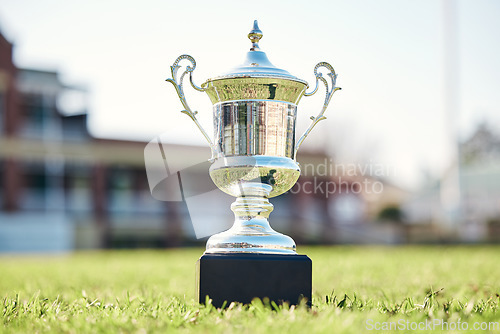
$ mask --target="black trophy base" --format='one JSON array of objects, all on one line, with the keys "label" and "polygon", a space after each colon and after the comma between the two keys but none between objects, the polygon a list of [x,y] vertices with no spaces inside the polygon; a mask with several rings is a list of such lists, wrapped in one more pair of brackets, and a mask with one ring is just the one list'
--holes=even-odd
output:
[{"label": "black trophy base", "polygon": [[307,305],[311,306],[312,272],[312,261],[305,255],[277,255],[271,254],[230,253],[226,254],[205,254],[197,261],[196,276],[196,298],[203,305],[209,297],[215,307],[222,307],[225,301],[227,307],[231,302],[250,303],[254,298],[267,299],[279,303],[287,302],[291,305],[299,303],[305,297]]}]

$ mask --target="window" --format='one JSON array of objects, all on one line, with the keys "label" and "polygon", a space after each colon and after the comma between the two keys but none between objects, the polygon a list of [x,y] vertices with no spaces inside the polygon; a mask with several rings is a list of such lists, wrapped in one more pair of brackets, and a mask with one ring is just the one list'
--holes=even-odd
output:
[{"label": "window", "polygon": [[44,132],[44,128],[47,121],[53,114],[53,108],[50,107],[49,98],[39,94],[23,94],[21,97],[22,126],[21,127],[23,135],[28,137],[35,138],[43,136]]},{"label": "window", "polygon": [[22,173],[22,192],[20,200],[20,208],[26,210],[45,210],[46,206],[47,185],[47,179],[43,162],[25,162],[21,165]]}]

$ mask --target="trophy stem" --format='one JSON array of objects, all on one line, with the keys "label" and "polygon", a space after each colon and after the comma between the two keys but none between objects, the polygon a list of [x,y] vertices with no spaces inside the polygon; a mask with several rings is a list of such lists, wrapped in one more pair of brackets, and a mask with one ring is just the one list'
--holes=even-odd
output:
[{"label": "trophy stem", "polygon": [[207,241],[206,253],[226,253],[235,252],[285,254],[296,254],[296,246],[294,241],[289,237],[275,231],[271,227],[267,218],[273,210],[273,206],[269,201],[267,197],[272,188],[270,185],[259,183],[246,183],[240,185],[242,189],[242,196],[237,197],[236,201],[230,206],[235,215],[235,221],[232,227],[226,231],[213,236]]}]

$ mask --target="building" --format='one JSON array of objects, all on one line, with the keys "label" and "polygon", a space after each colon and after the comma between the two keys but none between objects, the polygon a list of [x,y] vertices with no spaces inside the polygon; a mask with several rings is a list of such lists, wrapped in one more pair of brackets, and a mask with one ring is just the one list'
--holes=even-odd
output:
[{"label": "building", "polygon": [[435,230],[439,230],[443,240],[450,241],[481,242],[500,242],[500,138],[493,129],[486,123],[481,123],[472,136],[459,145],[460,159],[459,167],[460,199],[459,215],[454,223],[453,229],[446,225],[441,204],[440,193],[441,180],[431,180],[404,205],[410,223],[417,225],[428,225]]}]

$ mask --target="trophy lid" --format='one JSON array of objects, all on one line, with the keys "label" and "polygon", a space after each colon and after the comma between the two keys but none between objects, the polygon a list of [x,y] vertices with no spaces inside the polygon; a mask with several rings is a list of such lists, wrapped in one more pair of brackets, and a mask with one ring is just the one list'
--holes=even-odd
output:
[{"label": "trophy lid", "polygon": [[307,84],[306,82],[292,75],[287,71],[273,65],[269,60],[265,52],[260,50],[259,42],[263,35],[259,27],[257,20],[255,20],[253,24],[253,29],[248,34],[248,38],[252,42],[252,46],[247,54],[245,61],[241,65],[234,68],[228,72],[223,74],[222,75],[210,80],[215,80],[221,78],[252,77],[273,77],[299,81]]},{"label": "trophy lid", "polygon": [[250,77],[258,77],[281,78],[300,82],[307,85],[307,82],[294,76],[287,71],[276,67],[270,62],[265,52],[261,51],[258,43],[263,36],[262,32],[258,26],[258,21],[254,20],[253,29],[249,32],[248,37],[252,43],[252,46],[246,56],[245,60],[242,64],[219,76],[206,81],[211,81],[219,79]]},{"label": "trophy lid", "polygon": [[248,35],[252,45],[243,64],[220,76],[208,80],[202,85],[213,104],[227,101],[257,99],[281,101],[297,104],[308,86],[307,82],[292,75],[288,71],[278,68],[271,63],[264,52],[260,50],[258,43],[263,35],[258,26],[257,20],[255,19],[253,28]]}]

